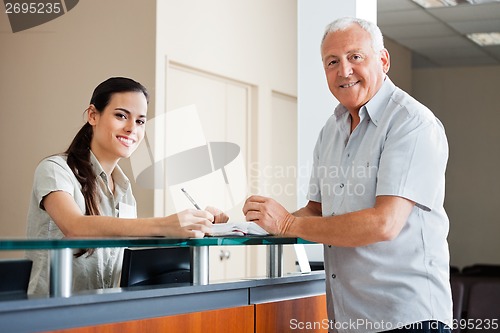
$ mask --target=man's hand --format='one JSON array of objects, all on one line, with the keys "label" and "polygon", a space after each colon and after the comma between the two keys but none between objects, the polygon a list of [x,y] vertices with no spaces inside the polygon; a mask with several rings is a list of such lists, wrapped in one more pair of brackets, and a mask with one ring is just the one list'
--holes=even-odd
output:
[{"label": "man's hand", "polygon": [[243,208],[243,212],[245,215],[247,221],[255,222],[271,234],[280,235],[286,235],[291,225],[294,221],[295,217],[287,211],[284,207],[274,200],[270,198],[259,196],[252,196],[247,199]]}]

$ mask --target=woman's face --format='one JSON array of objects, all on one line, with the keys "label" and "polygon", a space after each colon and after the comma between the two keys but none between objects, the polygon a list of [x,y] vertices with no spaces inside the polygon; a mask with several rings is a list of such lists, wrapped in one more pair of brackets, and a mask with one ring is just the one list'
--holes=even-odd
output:
[{"label": "woman's face", "polygon": [[109,102],[101,114],[98,112],[93,105],[90,106],[88,114],[88,122],[93,126],[93,137],[91,143],[91,149],[98,159],[111,162],[115,162],[122,158],[127,158],[134,152],[144,137],[147,111],[147,100],[143,93],[139,92],[125,92],[123,93],[114,93],[111,97]]}]

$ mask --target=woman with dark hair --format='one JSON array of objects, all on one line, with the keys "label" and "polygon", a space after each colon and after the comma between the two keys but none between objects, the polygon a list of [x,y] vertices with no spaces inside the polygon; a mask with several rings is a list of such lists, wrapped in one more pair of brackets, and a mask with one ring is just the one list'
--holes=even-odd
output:
[{"label": "woman with dark hair", "polygon": [[[86,110],[87,122],[78,132],[67,150],[63,153],[45,158],[38,166],[35,172],[32,196],[28,214],[27,237],[48,239],[70,237],[151,236],[172,236],[184,238],[203,237],[212,222],[225,222],[229,217],[216,209],[199,210],[191,209],[166,217],[136,218],[136,202],[128,179],[117,164],[120,159],[130,157],[144,137],[149,93],[140,83],[128,78],[114,77],[103,82],[95,88],[89,106]],[[73,263],[73,291],[96,289],[117,286],[121,270],[122,252],[120,248],[100,248],[88,250],[80,250],[75,253]],[[27,257],[33,261],[29,292],[37,294],[47,294],[49,290],[48,251],[27,251]]]}]

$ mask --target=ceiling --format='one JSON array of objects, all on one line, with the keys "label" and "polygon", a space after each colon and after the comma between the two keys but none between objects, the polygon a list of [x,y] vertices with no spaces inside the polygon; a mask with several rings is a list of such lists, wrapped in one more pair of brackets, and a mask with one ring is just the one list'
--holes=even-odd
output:
[{"label": "ceiling", "polygon": [[467,38],[465,34],[476,32],[500,32],[500,2],[474,5],[461,5],[452,7],[430,8],[424,8],[410,0],[378,0],[378,24],[384,36],[406,47],[412,51],[412,68],[441,67],[456,67],[496,65],[500,65],[500,46],[493,46],[481,47]]}]

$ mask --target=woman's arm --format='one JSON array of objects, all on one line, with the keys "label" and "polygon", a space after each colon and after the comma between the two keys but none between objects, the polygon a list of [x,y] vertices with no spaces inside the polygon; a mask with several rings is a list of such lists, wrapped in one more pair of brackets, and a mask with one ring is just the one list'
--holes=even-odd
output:
[{"label": "woman's arm", "polygon": [[209,212],[201,210],[190,209],[165,217],[141,218],[120,218],[107,216],[83,215],[73,198],[69,193],[62,191],[54,191],[45,196],[42,203],[46,211],[65,236],[70,237],[95,237],[118,236],[170,236],[186,238],[203,237],[205,233],[210,232],[210,226],[214,220],[214,216]]}]

